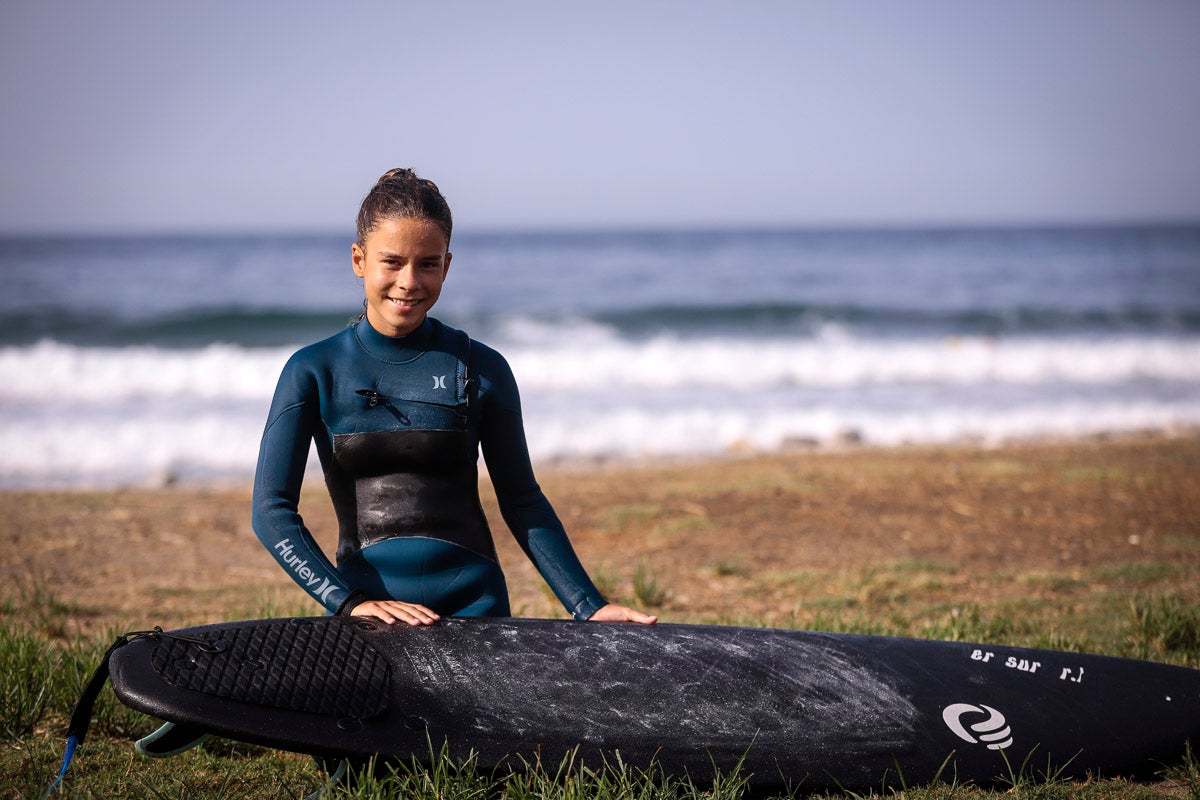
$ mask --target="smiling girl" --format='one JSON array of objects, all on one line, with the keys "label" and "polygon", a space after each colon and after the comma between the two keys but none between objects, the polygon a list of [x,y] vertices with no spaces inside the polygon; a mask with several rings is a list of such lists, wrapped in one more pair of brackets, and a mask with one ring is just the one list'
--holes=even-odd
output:
[{"label": "smiling girl", "polygon": [[[354,274],[363,280],[365,313],[356,325],[293,354],[281,374],[262,440],[254,488],[253,527],[258,537],[289,574],[329,611],[415,625],[433,624],[442,616],[509,616],[508,592],[478,493],[477,455],[482,451],[505,522],[564,606],[577,619],[654,623],[657,618],[604,600],[582,567],[555,512],[537,484],[527,450],[516,383],[507,363],[497,352],[427,315],[440,296],[451,262],[452,216],[437,186],[405,168],[385,172],[361,203],[351,258]],[[298,513],[299,494],[310,444],[315,443],[340,528],[335,566],[320,549]]]}]

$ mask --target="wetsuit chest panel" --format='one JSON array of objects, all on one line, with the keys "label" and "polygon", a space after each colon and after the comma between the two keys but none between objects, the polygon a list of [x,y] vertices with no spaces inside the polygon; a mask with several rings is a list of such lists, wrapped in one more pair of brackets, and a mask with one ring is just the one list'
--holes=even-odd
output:
[{"label": "wetsuit chest panel", "polygon": [[494,561],[496,557],[492,538],[479,502],[475,440],[467,430],[392,430],[334,435],[333,453],[338,469],[353,481],[358,546],[363,547],[397,537],[420,536],[438,539],[456,544]]},{"label": "wetsuit chest panel", "polygon": [[474,441],[466,430],[379,430],[374,431],[334,435],[334,456],[340,469],[355,479],[397,472],[419,472],[440,475],[452,474],[466,466],[475,472],[476,454]]}]

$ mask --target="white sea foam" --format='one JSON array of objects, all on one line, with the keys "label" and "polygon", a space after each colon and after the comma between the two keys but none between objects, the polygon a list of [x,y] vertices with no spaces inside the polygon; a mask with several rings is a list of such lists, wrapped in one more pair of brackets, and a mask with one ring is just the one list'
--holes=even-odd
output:
[{"label": "white sea foam", "polygon": [[613,338],[597,341],[592,333],[585,344],[559,338],[552,346],[513,348],[506,353],[523,386],[553,389],[668,387],[723,387],[749,389],[787,385],[834,387],[931,383],[966,384],[990,381],[1031,384],[1058,382],[1100,383],[1133,380],[1169,380],[1200,381],[1200,338],[1174,339],[1166,337],[1050,338],[996,339],[984,337],[951,337],[923,340],[864,339],[830,333],[818,338],[753,340],[709,337],[692,339],[663,336],[639,342]]},{"label": "white sea foam", "polygon": [[41,487],[158,485],[179,481],[200,482],[247,479],[253,472],[265,409],[258,416],[247,409],[224,409],[205,411],[131,406],[112,408],[79,418],[26,411],[15,415],[6,414],[0,424],[0,486]]},{"label": "white sea foam", "polygon": [[[573,329],[538,346],[518,342],[502,348],[524,391],[596,391],[676,388],[691,391],[726,389],[752,391],[785,386],[836,387],[931,384],[963,385],[990,382],[1027,384],[1104,383],[1146,380],[1200,382],[1200,338],[1141,337],[992,339],[984,337],[952,337],[923,340],[864,339],[843,335],[788,339],[685,338],[662,336],[643,341],[625,340],[597,327]],[[92,403],[150,398],[269,399],[281,368],[293,348],[248,348],[216,344],[198,349],[171,349],[150,347],[84,348],[44,341],[34,346],[0,348],[0,404],[23,401],[78,401]]]},{"label": "white sea foam", "polygon": [[[558,339],[512,335],[499,342],[521,384],[529,442],[535,459],[716,453],[735,448],[773,449],[795,442],[832,442],[851,434],[870,444],[1077,435],[1200,425],[1200,338],[1154,336],[898,339],[856,337],[835,329],[805,338],[621,338],[602,326],[560,328]],[[278,373],[293,348],[244,348],[217,344],[198,349],[84,348],[45,342],[33,346],[0,348],[0,486],[124,485],[180,480],[245,480],[253,472],[259,438]]]},{"label": "white sea foam", "polygon": [[915,443],[943,443],[965,441],[994,444],[1008,440],[1039,437],[1079,437],[1093,434],[1192,428],[1200,424],[1200,398],[1179,402],[1148,399],[1132,402],[1030,403],[1003,409],[960,403],[951,398],[939,404],[897,412],[868,406],[850,407],[821,406],[753,412],[737,408],[705,408],[654,410],[627,407],[605,417],[582,415],[572,419],[559,418],[528,425],[531,452],[538,459],[597,457],[667,456],[686,454],[715,454],[746,450],[769,451],[801,443],[814,446],[842,443],[849,437],[870,445],[887,446]]},{"label": "white sea foam", "polygon": [[84,348],[45,340],[33,346],[0,348],[0,404],[24,401],[103,403],[155,398],[222,399],[256,399],[271,396],[280,371],[293,348],[245,348],[217,343],[198,349],[174,349],[146,346],[118,348]]}]

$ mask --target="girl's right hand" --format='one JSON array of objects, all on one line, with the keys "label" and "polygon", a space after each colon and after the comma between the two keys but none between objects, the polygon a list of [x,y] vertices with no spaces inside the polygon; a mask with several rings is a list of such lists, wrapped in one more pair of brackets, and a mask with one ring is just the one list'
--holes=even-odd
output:
[{"label": "girl's right hand", "polygon": [[657,616],[646,614],[637,610],[615,604],[609,603],[602,607],[590,617],[588,621],[607,622],[629,622],[641,624],[656,624]]},{"label": "girl's right hand", "polygon": [[371,616],[389,625],[398,622],[403,622],[412,626],[433,625],[442,619],[437,613],[426,607],[418,604],[392,600],[367,600],[355,606],[350,612],[350,616]]}]

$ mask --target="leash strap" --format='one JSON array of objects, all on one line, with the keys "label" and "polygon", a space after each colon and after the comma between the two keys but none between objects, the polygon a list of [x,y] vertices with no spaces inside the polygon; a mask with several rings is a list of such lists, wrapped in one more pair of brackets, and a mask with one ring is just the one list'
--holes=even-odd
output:
[{"label": "leash strap", "polygon": [[67,740],[62,765],[52,784],[43,795],[45,799],[60,786],[78,746],[83,744],[90,726],[97,697],[110,676],[109,667],[110,658],[115,651],[133,641],[144,638],[155,639],[170,638],[188,642],[207,652],[216,652],[212,644],[202,639],[164,632],[161,627],[156,626],[150,630],[128,632],[117,637],[104,653],[100,663],[83,689],[72,712],[67,730]]}]

